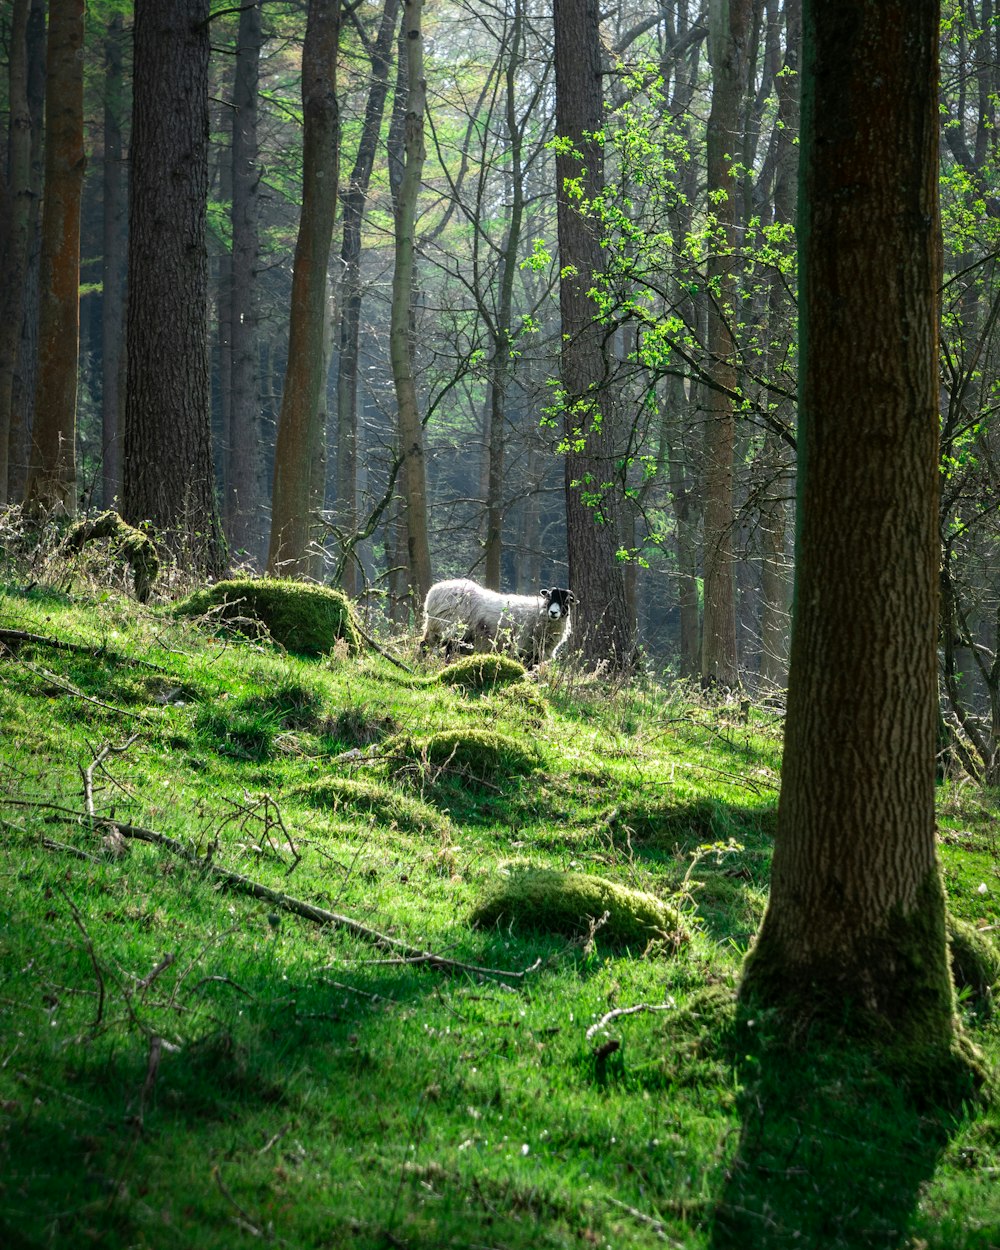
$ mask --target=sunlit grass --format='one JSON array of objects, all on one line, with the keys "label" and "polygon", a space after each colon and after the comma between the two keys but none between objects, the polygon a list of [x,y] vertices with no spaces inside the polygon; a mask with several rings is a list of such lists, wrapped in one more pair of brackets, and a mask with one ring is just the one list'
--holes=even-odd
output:
[{"label": "sunlit grass", "polygon": [[[913,1105],[863,1057],[762,1048],[733,1017],[738,966],[765,906],[779,780],[781,723],[773,713],[649,682],[611,691],[559,667],[521,693],[442,684],[433,663],[409,676],[373,654],[301,660],[258,642],[233,642],[121,597],[9,589],[0,596],[0,626],[80,645],[82,652],[26,643],[0,656],[0,1234],[4,1245],[223,1249],[269,1238],[295,1247],[539,1247],[904,1246],[985,1250],[1000,1243],[1000,1119],[994,1106],[950,1122]],[[691,939],[679,947],[658,939],[620,951],[602,939],[600,916],[573,932],[470,924],[475,906],[522,864],[601,877],[683,908]],[[954,914],[981,926],[1000,919],[995,797],[952,786],[941,794],[942,850]],[[452,972],[413,962],[356,934],[311,922],[282,904],[282,896],[344,915],[391,939],[452,960]],[[518,767],[498,756],[476,774],[452,746],[485,732],[521,744]],[[120,837],[88,815],[93,812],[174,839],[184,853]],[[990,1060],[1000,1053],[997,1021],[967,1004],[967,1030]],[[272,892],[254,899],[220,872],[238,873]]]}]

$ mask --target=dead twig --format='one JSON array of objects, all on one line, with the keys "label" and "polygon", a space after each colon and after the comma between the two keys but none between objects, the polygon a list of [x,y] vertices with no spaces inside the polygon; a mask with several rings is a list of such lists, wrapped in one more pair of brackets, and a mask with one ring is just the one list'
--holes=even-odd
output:
[{"label": "dead twig", "polygon": [[222,1178],[220,1169],[218,1165],[213,1165],[212,1174],[223,1197],[228,1201],[238,1214],[239,1218],[234,1221],[242,1230],[252,1235],[269,1241],[274,1239],[273,1229],[269,1224],[263,1227],[252,1219],[248,1212],[239,1205],[226,1186]]},{"label": "dead twig", "polygon": [[108,743],[104,745],[86,769],[82,770],[84,802],[89,816],[95,816],[93,794],[94,771],[112,754],[123,754],[138,739],[138,734],[132,734],[121,747],[115,747]]},{"label": "dead twig", "polygon": [[144,667],[160,672],[166,671],[160,666],[145,660],[109,651],[103,645],[97,646],[74,643],[17,629],[0,629],[0,645],[13,653],[22,645],[27,644],[86,655],[96,658],[106,658],[119,663]]},{"label": "dead twig", "polygon": [[667,1234],[665,1225],[660,1220],[648,1215],[618,1199],[611,1196],[606,1196],[606,1201],[625,1212],[636,1221],[648,1227],[656,1234],[658,1238],[679,1250],[683,1250],[683,1243],[676,1241]]},{"label": "dead twig", "polygon": [[616,1009],[607,1013],[587,1030],[585,1037],[588,1042],[598,1033],[604,1030],[609,1023],[616,1019],[638,1013],[667,1011],[676,1009],[676,1002],[672,998],[662,1004],[652,1004],[642,1003],[630,1007]]},{"label": "dead twig", "polygon": [[98,999],[96,1016],[91,1027],[95,1030],[103,1018],[105,995],[105,985],[103,973],[95,952],[92,941],[87,930],[80,912],[63,888],[59,886],[59,892],[62,896],[71,910],[74,922],[81,933],[83,937],[86,949],[96,976],[98,985]]}]

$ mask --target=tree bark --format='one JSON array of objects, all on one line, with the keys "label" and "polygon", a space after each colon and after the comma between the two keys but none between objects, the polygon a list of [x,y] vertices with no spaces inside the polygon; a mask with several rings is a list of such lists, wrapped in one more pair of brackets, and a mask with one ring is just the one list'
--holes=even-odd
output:
[{"label": "tree bark", "polygon": [[102,497],[105,508],[112,508],[121,489],[120,453],[121,395],[124,361],[127,195],[121,131],[123,104],[123,18],[117,13],[109,22],[104,43],[105,59],[102,296]]},{"label": "tree bark", "polygon": [[[760,679],[767,688],[785,687],[787,679],[787,655],[790,619],[791,578],[787,555],[787,537],[790,509],[787,496],[791,488],[793,471],[786,443],[769,429],[764,436],[763,467],[768,479],[761,508],[762,556],[760,635],[761,639]],[[801,36],[801,0],[785,0],[785,50],[783,72],[774,80],[778,98],[777,124],[773,142],[778,146],[774,191],[774,219],[776,224],[794,223],[796,203],[797,153],[794,139],[799,131],[799,98],[798,85]],[[791,329],[784,281],[776,263],[771,275],[768,293],[768,308],[771,375],[775,377],[790,347]],[[782,401],[775,415],[790,424],[794,416],[791,401]]]},{"label": "tree bark", "polygon": [[0,167],[0,343],[0,504],[7,503],[9,446],[15,374],[22,327],[31,217],[31,117],[28,100],[28,34],[29,0],[14,0],[11,18],[9,69],[10,120],[8,157],[9,179],[5,168]]},{"label": "tree bark", "polygon": [[843,0],[837,5],[805,0],[799,230],[801,348],[798,521],[795,604],[782,786],[769,907],[743,976],[742,997],[781,1010],[793,1031],[818,1017],[852,1033],[874,1029],[877,1042],[915,1060],[948,1049],[953,1037],[954,999],[947,959],[943,886],[935,849],[934,792],[937,701],[938,535],[938,304],[941,279],[938,226],[938,0]]},{"label": "tree bark", "polygon": [[613,671],[625,671],[634,663],[634,623],[628,616],[623,569],[617,557],[620,544],[614,409],[609,391],[611,370],[605,330],[596,320],[596,309],[588,293],[602,264],[598,223],[581,212],[578,199],[589,200],[601,193],[603,182],[603,151],[599,137],[604,119],[598,0],[554,0],[556,99],[557,150],[556,165],[562,335],[561,372],[565,401],[565,481],[570,582],[578,601],[573,632],[587,664],[607,663]]},{"label": "tree bark", "polygon": [[226,561],[217,505],[211,439],[207,305],[208,291],[207,257],[209,0],[145,0],[136,7],[134,30],[134,81],[129,210],[129,269],[127,383],[123,452],[123,517],[135,526],[149,522],[178,560],[209,575],[221,573]]},{"label": "tree bark", "polygon": [[[358,437],[357,399],[361,304],[361,230],[388,91],[388,79],[400,0],[385,0],[379,31],[369,50],[372,77],[356,159],[343,200],[343,236],[341,254],[341,313],[339,363],[337,382],[337,522],[348,539],[357,532],[357,459]],[[357,562],[353,557],[345,563],[340,587],[352,597],[358,592]]]},{"label": "tree bark", "polygon": [[84,0],[50,0],[46,77],[46,130],[45,183],[42,222],[40,286],[39,369],[32,426],[31,455],[25,492],[27,508],[36,513],[74,516],[77,509],[76,456],[76,415],[79,337],[80,218],[85,158],[83,135],[83,64]]},{"label": "tree bark", "polygon": [[315,501],[312,474],[313,462],[322,454],[323,430],[320,423],[321,394],[325,378],[324,338],[328,268],[337,200],[340,133],[339,109],[336,91],[340,12],[340,0],[309,0],[302,70],[302,92],[304,113],[302,206],[294,261],[287,366],[277,433],[272,496],[272,521],[267,566],[269,573],[300,577],[314,576],[319,570],[313,539]]},{"label": "tree bark", "polygon": [[412,319],[416,208],[425,156],[424,129],[426,90],[423,67],[422,0],[404,0],[403,39],[407,63],[407,101],[404,129],[404,165],[395,204],[395,249],[390,332],[390,355],[397,402],[401,454],[404,458],[404,486],[411,590],[420,603],[426,595],[432,580],[428,528],[428,510],[423,431],[416,394]]},{"label": "tree bark", "polygon": [[23,279],[21,315],[10,405],[7,483],[8,499],[13,502],[23,502],[30,457],[30,434],[37,374],[39,281],[39,227],[44,171],[43,133],[44,129],[46,38],[46,0],[30,0],[26,38],[26,78],[28,130],[21,126],[18,133],[28,147],[27,214],[27,255]]},{"label": "tree bark", "polygon": [[734,517],[733,487],[735,428],[732,394],[738,386],[733,333],[737,297],[736,258],[737,182],[733,169],[742,146],[740,135],[740,107],[744,89],[751,8],[750,0],[711,0],[709,42],[712,65],[712,100],[706,138],[708,194],[716,226],[708,266],[709,305],[708,338],[710,384],[703,388],[706,407],[704,509],[704,608],[702,638],[702,681],[731,689],[739,683],[733,543]]},{"label": "tree bark", "polygon": [[262,0],[243,6],[238,28],[234,87],[232,145],[232,248],[230,306],[230,347],[231,353],[227,491],[228,538],[233,550],[244,552],[255,563],[262,561],[264,536],[261,518],[261,426],[259,366],[259,303],[257,273],[259,260],[260,178],[257,131],[259,64],[262,41]]}]

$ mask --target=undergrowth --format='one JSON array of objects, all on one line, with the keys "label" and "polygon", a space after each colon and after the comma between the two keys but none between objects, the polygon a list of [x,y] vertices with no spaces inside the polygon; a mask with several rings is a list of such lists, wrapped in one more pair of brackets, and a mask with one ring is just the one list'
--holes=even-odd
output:
[{"label": "undergrowth", "polygon": [[[268,1240],[296,1247],[706,1247],[863,1246],[983,1250],[1000,1245],[1000,1116],[991,1104],[951,1119],[915,1106],[860,1053],[783,1053],[772,1021],[737,1019],[733,993],[742,956],[764,910],[778,790],[781,722],[773,712],[714,702],[653,681],[613,690],[556,667],[530,685],[440,680],[432,662],[410,677],[372,651],[299,659],[260,639],[233,640],[117,593],[8,583],[0,604],[0,1056],[0,1244],[221,1249]],[[941,846],[953,915],[981,936],[1000,918],[996,797],[956,786],[941,791]],[[672,934],[659,922],[624,943],[593,900],[569,917],[476,912],[522,872],[621,889],[680,919]],[[968,1033],[993,1065],[1000,1051],[997,1020],[969,990],[961,1002]]]}]

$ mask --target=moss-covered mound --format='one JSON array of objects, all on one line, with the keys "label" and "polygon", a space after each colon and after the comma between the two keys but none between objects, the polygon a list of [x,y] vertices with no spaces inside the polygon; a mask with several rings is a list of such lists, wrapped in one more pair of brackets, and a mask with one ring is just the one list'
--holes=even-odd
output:
[{"label": "moss-covered mound", "polygon": [[526,775],[538,765],[538,758],[535,752],[513,737],[492,731],[469,728],[442,732],[432,735],[422,747],[421,755],[429,764],[460,774],[472,781],[494,783],[511,776]]},{"label": "moss-covered mound", "polygon": [[93,518],[82,519],[70,527],[63,540],[60,549],[65,555],[76,554],[93,541],[110,540],[116,558],[124,560],[131,567],[135,597],[141,602],[146,602],[159,569],[159,558],[155,545],[148,535],[124,521],[118,513],[109,510]]},{"label": "moss-covered mound", "polygon": [[368,780],[348,778],[325,778],[301,786],[292,791],[292,795],[319,810],[373,818],[377,824],[415,833],[444,833],[449,827],[448,820],[430,806],[389,786]]},{"label": "moss-covered mound", "polygon": [[947,923],[952,974],[957,989],[969,989],[977,1004],[988,1009],[992,1007],[1000,989],[1000,950],[988,934],[979,931],[972,925],[949,915]]},{"label": "moss-covered mound", "polygon": [[522,665],[509,657],[497,654],[475,654],[461,659],[443,669],[437,678],[438,682],[452,687],[473,690],[491,689],[523,681],[527,671]]},{"label": "moss-covered mound", "polygon": [[591,924],[607,917],[598,929],[598,942],[617,947],[643,948],[653,939],[666,936],[674,940],[686,938],[685,927],[678,911],[650,894],[635,890],[583,873],[524,866],[512,870],[508,880],[479,903],[472,913],[471,922],[476,927],[500,927],[572,936],[586,933]]},{"label": "moss-covered mound", "polygon": [[254,624],[262,625],[273,639],[290,652],[307,656],[318,656],[330,652],[338,640],[344,639],[353,655],[360,650],[361,640],[350,603],[343,593],[324,587],[289,580],[271,579],[225,580],[195,592],[176,606],[177,613],[184,615],[212,615],[235,629],[252,633]]}]

